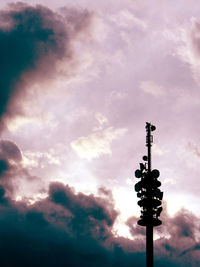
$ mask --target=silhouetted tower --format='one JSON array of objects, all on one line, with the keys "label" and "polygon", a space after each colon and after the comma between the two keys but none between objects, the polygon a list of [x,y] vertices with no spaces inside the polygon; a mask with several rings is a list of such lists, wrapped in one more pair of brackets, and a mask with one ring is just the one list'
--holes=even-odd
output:
[{"label": "silhouetted tower", "polygon": [[141,207],[141,215],[138,224],[146,227],[146,267],[153,267],[153,227],[161,225],[163,223],[158,218],[162,212],[161,201],[163,197],[163,191],[162,193],[158,187],[161,187],[161,182],[157,180],[160,174],[157,169],[151,170],[151,148],[153,141],[153,137],[150,133],[157,129],[155,126],[147,122],[146,125],[146,137],[147,155],[143,156],[144,163],[140,163],[140,169],[135,170],[135,176],[141,180],[135,184],[135,190],[137,193],[137,197],[139,197],[138,205]]}]

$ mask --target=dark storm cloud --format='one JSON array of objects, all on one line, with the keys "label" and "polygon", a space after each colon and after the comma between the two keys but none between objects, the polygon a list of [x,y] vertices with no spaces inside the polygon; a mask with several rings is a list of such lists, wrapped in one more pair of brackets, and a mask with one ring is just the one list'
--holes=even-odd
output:
[{"label": "dark storm cloud", "polygon": [[183,255],[187,253],[200,250],[200,244],[195,244],[193,247],[189,248],[184,251],[182,251],[181,255]]},{"label": "dark storm cloud", "polygon": [[72,41],[76,38],[78,34],[86,29],[90,23],[91,15],[86,11],[78,11],[65,9],[64,16],[59,15],[46,7],[38,5],[36,6],[31,6],[20,2],[15,4],[10,4],[7,9],[0,10],[0,73],[1,77],[0,82],[0,111],[1,127],[3,127],[3,119],[12,117],[23,112],[22,107],[22,99],[27,93],[30,84],[43,81],[48,80],[56,75],[58,61],[66,60],[70,73],[74,59],[74,55],[72,47]]},{"label": "dark storm cloud", "polygon": [[155,247],[157,256],[160,261],[165,261],[165,259],[169,259],[173,261],[176,265],[174,266],[198,266],[200,260],[196,256],[191,254],[192,250],[189,248],[197,247],[199,240],[198,234],[199,230],[199,224],[200,220],[195,215],[185,209],[181,209],[174,217],[170,217],[165,213],[163,219],[163,225],[157,229],[159,233],[164,234],[162,238],[158,239],[155,243]]},{"label": "dark storm cloud", "polygon": [[[87,196],[82,193],[80,193],[76,195],[74,193],[69,186],[64,187],[64,186],[58,183],[55,183],[50,185],[50,196],[52,201],[65,207],[69,210],[72,211],[72,210],[77,212],[75,213],[83,218],[83,215],[88,224],[95,220],[102,221],[104,221],[105,225],[112,226],[116,218],[117,214],[112,205],[109,209],[109,206],[106,207],[106,209],[104,205],[108,202],[102,198],[95,197],[94,195]],[[92,220],[88,222],[88,217],[89,219],[91,214],[92,216]],[[83,221],[77,218],[77,222]]]},{"label": "dark storm cloud", "polygon": [[21,162],[22,158],[22,155],[20,150],[17,145],[13,142],[9,140],[0,140],[0,159],[13,160],[15,162]]},{"label": "dark storm cloud", "polygon": [[[167,206],[166,202],[163,202],[163,212],[161,217],[163,223],[160,227],[155,227],[154,230],[155,236],[159,235],[161,237],[154,241],[155,266],[184,266],[199,266],[199,258],[192,252],[198,251],[200,242],[199,241],[199,236],[198,236],[200,225],[200,220],[195,215],[188,211],[184,209],[181,210],[172,217],[171,218],[167,212]],[[128,218],[127,224],[129,227],[130,232],[134,238],[140,240],[141,238],[145,239],[146,231],[144,227],[141,227],[136,224],[138,218],[134,217]]]},{"label": "dark storm cloud", "polygon": [[111,231],[117,212],[114,210],[112,202],[101,197],[88,196],[81,193],[76,194],[70,187],[58,183],[54,183],[50,185],[49,195],[47,198],[32,205],[28,206],[23,202],[14,202],[7,198],[2,194],[0,204],[0,244],[2,256],[1,261],[2,266],[51,266],[134,266],[140,266],[144,262],[142,253],[137,254],[130,251],[131,244],[127,245],[127,250],[123,244],[127,244],[126,239],[120,240],[114,238]]},{"label": "dark storm cloud", "polygon": [[129,230],[131,234],[133,237],[142,235],[144,237],[146,234],[145,228],[143,227],[138,227],[137,223],[138,219],[138,217],[137,219],[134,215],[133,217],[130,217],[127,221],[126,223],[129,228]]},{"label": "dark storm cloud", "polygon": [[39,178],[31,175],[29,171],[26,167],[23,166],[23,160],[21,151],[19,147],[13,142],[9,140],[0,140],[0,185],[4,187],[4,191],[5,191],[7,195],[11,196],[14,192],[18,190],[21,183],[26,181],[31,182],[35,182],[33,181],[39,182]]},{"label": "dark storm cloud", "polygon": [[4,187],[9,191],[13,191],[11,183],[11,179],[15,176],[14,174],[16,173],[19,168],[21,160],[22,160],[22,155],[20,150],[16,144],[8,140],[0,140],[0,184],[5,186]]},{"label": "dark storm cloud", "polygon": [[[76,193],[71,187],[58,183],[51,183],[49,190],[48,198],[36,202],[32,205],[28,205],[24,202],[16,202],[5,196],[3,187],[0,187],[0,232],[1,266],[43,266],[41,267],[61,266],[114,267],[145,266],[145,245],[144,238],[140,232],[134,234],[134,241],[123,237],[115,237],[112,231],[112,227],[116,219],[118,214],[114,208],[112,199],[107,198],[112,194],[103,188],[103,195],[98,197],[93,195],[86,195],[82,193]],[[158,239],[155,243],[155,266],[163,267],[166,266],[198,266],[198,262],[192,256],[191,251],[199,248],[194,239],[195,232],[198,222],[197,218],[193,216],[193,222],[187,219],[187,215],[192,215],[184,210],[174,217],[168,217],[167,223],[169,227],[164,224],[164,232],[167,231],[169,236]],[[189,238],[193,241],[193,247],[186,252],[176,242],[179,237],[180,243]],[[131,221],[129,219],[129,224],[135,224],[137,220]]]}]

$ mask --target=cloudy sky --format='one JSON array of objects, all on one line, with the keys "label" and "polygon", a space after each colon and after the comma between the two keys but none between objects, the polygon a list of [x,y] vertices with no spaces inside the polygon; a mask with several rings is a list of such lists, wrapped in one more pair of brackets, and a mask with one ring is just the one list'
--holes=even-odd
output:
[{"label": "cloudy sky", "polygon": [[199,266],[200,256],[200,195],[199,169],[200,159],[199,118],[200,104],[200,7],[197,1],[146,0],[66,0],[48,1],[44,0],[16,2],[1,0],[0,7],[0,163],[0,246],[3,253],[2,262],[4,266],[13,266],[17,263],[23,266],[96,266],[142,266],[145,261],[145,229],[136,223],[140,213],[134,188],[135,183],[134,172],[146,151],[145,142],[145,121],[153,123],[157,128],[154,134],[153,157],[153,168],[158,168],[161,174],[160,179],[164,193],[162,220],[163,225],[155,229],[155,266]]}]

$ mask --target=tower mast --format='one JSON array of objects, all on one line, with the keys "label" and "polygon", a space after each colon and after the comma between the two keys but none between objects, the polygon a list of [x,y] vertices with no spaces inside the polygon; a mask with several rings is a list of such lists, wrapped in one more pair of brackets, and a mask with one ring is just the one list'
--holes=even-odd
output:
[{"label": "tower mast", "polygon": [[135,190],[137,193],[137,195],[140,199],[137,204],[141,207],[141,215],[138,224],[146,227],[146,267],[153,267],[154,264],[153,259],[153,227],[161,225],[162,223],[158,218],[162,212],[161,201],[163,197],[163,192],[161,192],[159,188],[161,184],[157,179],[160,175],[159,171],[155,169],[153,171],[151,168],[151,148],[153,141],[153,137],[151,133],[156,130],[156,127],[150,123],[146,122],[146,137],[147,155],[143,156],[144,163],[140,163],[140,169],[135,170],[135,177],[142,179],[137,183],[135,185]]}]

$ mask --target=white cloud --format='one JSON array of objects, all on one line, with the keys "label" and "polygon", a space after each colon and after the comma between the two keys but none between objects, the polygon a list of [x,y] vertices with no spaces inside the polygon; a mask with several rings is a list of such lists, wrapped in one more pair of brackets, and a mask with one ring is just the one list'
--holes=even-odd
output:
[{"label": "white cloud", "polygon": [[157,144],[154,144],[153,148],[153,152],[157,155],[161,156],[164,155],[165,151]]},{"label": "white cloud", "polygon": [[197,160],[196,164],[197,163],[198,165],[200,158],[200,152],[199,147],[195,144],[191,142],[189,142],[186,147],[185,151],[186,153],[186,157],[187,155],[189,159],[192,159],[188,161],[190,162],[190,161],[194,163],[194,155]]},{"label": "white cloud", "polygon": [[147,22],[137,17],[132,13],[126,9],[121,11],[120,12],[120,13],[116,15],[111,16],[111,21],[115,22],[118,26],[125,28],[130,28],[134,26],[138,27],[139,29],[146,30],[147,26]]},{"label": "white cloud", "polygon": [[103,125],[108,123],[108,119],[102,114],[100,113],[96,113],[95,116],[96,120],[98,121],[100,125]]},{"label": "white cloud", "polygon": [[9,120],[7,125],[10,132],[14,133],[26,126],[30,127],[34,126],[39,127],[44,127],[44,125],[50,127],[50,128],[54,128],[56,127],[58,123],[55,118],[55,116],[51,113],[46,113],[46,114],[39,117],[34,116],[32,117],[18,116]]},{"label": "white cloud", "polygon": [[141,82],[140,86],[142,90],[146,93],[150,94],[156,97],[164,95],[164,88],[160,85],[157,83],[153,81],[145,81]]},{"label": "white cloud", "polygon": [[112,92],[111,90],[110,97],[110,98],[115,99],[122,99],[126,98],[128,94],[126,93],[128,92],[123,92],[115,90],[113,90]]},{"label": "white cloud", "polygon": [[48,151],[50,152],[42,152],[36,151],[38,152],[25,151],[23,154],[23,163],[24,167],[37,167],[44,168],[46,164],[61,165],[60,160],[55,154],[53,150]]},{"label": "white cloud", "polygon": [[173,185],[177,184],[176,183],[175,179],[169,178],[165,178],[167,179],[164,179],[162,183],[164,184],[162,185],[166,184]]},{"label": "white cloud", "polygon": [[192,16],[190,25],[187,27],[181,29],[181,34],[182,44],[178,47],[177,52],[178,55],[180,59],[184,62],[188,63],[191,69],[193,77],[199,84],[200,80],[200,65],[199,61],[200,57],[200,21]]},{"label": "white cloud", "polygon": [[97,131],[102,130],[105,126],[106,125],[108,124],[108,120],[104,115],[100,113],[96,113],[95,116],[96,121],[97,119],[98,125],[97,127],[94,127],[93,131]]},{"label": "white cloud", "polygon": [[101,155],[108,154],[112,154],[111,147],[111,145],[112,141],[123,135],[127,132],[127,129],[123,128],[119,129],[115,129],[112,127],[110,127],[106,129],[105,130],[96,132],[86,137],[81,137],[71,143],[71,146],[74,151],[79,155],[79,157],[88,159],[89,160],[100,157]]}]

